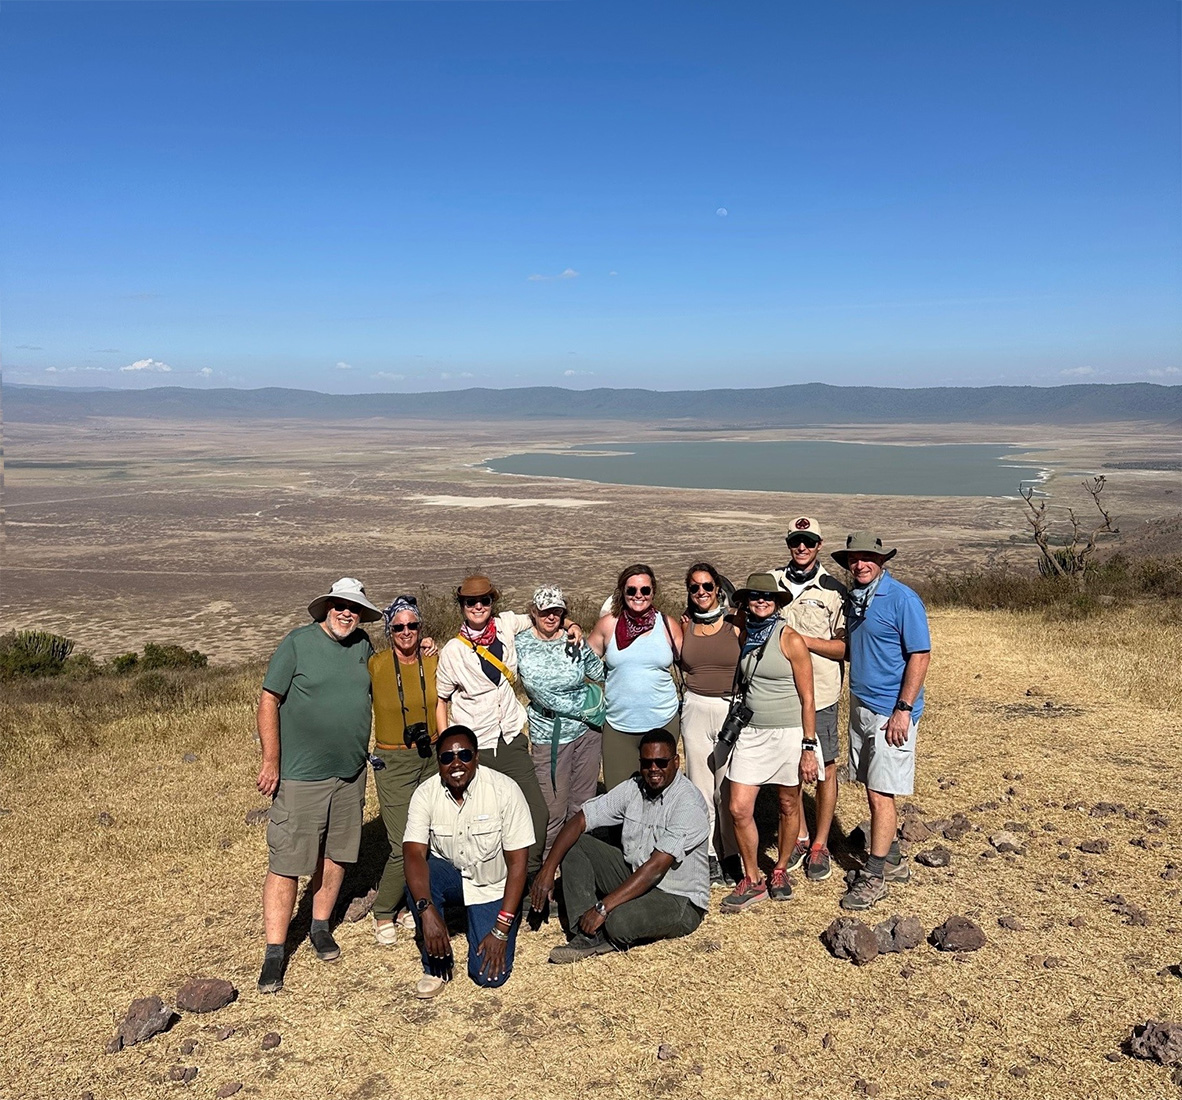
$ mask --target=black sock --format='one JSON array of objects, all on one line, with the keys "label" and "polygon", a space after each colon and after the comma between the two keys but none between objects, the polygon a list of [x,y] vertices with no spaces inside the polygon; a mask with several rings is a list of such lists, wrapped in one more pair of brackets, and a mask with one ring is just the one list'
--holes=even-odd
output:
[{"label": "black sock", "polygon": [[896,865],[901,862],[902,856],[898,840],[894,839],[885,860],[892,865]]},{"label": "black sock", "polygon": [[284,957],[285,944],[273,944],[267,943],[265,951],[265,962],[270,962],[275,961],[282,962]]},{"label": "black sock", "polygon": [[310,933],[313,933],[321,931],[325,932],[329,932],[329,920],[319,920],[314,918],[311,923]]},{"label": "black sock", "polygon": [[883,856],[879,856],[869,855],[866,862],[865,869],[868,875],[877,878],[883,878],[885,874],[885,865],[887,857]]}]

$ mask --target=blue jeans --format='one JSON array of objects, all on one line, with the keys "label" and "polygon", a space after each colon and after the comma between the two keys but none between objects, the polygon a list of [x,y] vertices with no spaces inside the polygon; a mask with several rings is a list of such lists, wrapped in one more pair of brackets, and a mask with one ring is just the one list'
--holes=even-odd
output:
[{"label": "blue jeans", "polygon": [[[492,930],[501,907],[501,899],[490,902],[466,906],[468,951],[468,975],[479,986],[493,988],[503,985],[511,974],[520,919],[520,912],[515,918],[508,933],[505,956],[505,972],[498,978],[479,973],[483,960],[477,950],[484,937]],[[450,862],[428,854],[427,861],[432,901],[438,913],[442,916],[447,905],[464,905],[462,876]],[[422,938],[421,917],[407,888],[408,907],[415,916],[417,937],[419,941],[424,973],[430,972],[427,954]]]}]

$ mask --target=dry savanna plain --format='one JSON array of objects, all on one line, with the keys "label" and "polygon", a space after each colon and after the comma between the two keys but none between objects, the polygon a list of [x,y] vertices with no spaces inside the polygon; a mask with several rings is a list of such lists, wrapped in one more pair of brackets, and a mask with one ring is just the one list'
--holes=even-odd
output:
[{"label": "dry savanna plain", "polygon": [[[834,533],[871,526],[900,547],[897,572],[906,579],[1004,561],[1027,569],[1033,560],[1019,500],[837,496],[778,493],[632,487],[493,475],[475,467],[495,454],[603,440],[677,438],[664,425],[357,423],[199,424],[108,420],[66,425],[7,424],[0,629],[51,629],[102,658],[157,640],[202,649],[215,667],[139,685],[133,676],[0,695],[0,1098],[211,1096],[238,1082],[245,1097],[650,1097],[1182,1097],[1169,1069],[1131,1057],[1122,1047],[1135,1023],[1182,1018],[1182,768],[1182,616],[1174,609],[1116,603],[1096,617],[1054,622],[1034,613],[935,608],[928,708],[921,727],[917,789],[907,808],[913,856],[940,843],[952,852],[948,867],[920,867],[871,916],[917,916],[927,931],[958,913],[982,926],[986,945],[958,956],[925,944],[857,967],[829,956],[818,936],[838,913],[841,874],[736,917],[711,913],[692,937],[560,968],[545,963],[561,934],[555,922],[521,936],[513,979],[495,992],[459,980],[431,1003],[409,995],[420,966],[412,941],[376,947],[368,920],[340,924],[341,961],[322,965],[304,943],[292,954],[282,995],[258,996],[265,827],[245,821],[266,803],[254,790],[253,713],[264,660],[310,599],[343,573],[360,576],[377,602],[422,584],[440,592],[471,568],[487,568],[515,605],[546,579],[598,601],[623,563],[648,559],[672,588],[691,559],[707,556],[736,578],[782,559],[784,520],[805,511]],[[827,427],[789,436],[907,443],[1009,440],[1038,448],[1054,508],[1089,508],[1077,471],[1106,472],[1120,539],[1131,547],[1180,509],[1178,472],[1124,467],[1178,457],[1177,430],[1114,423],[1081,430],[1051,426]],[[115,1054],[103,1053],[132,997],[158,993],[168,1004],[190,976],[230,978],[239,998],[211,1016],[184,1013],[169,1031]],[[365,894],[384,856],[371,786],[364,853],[345,893]],[[837,812],[843,838],[865,818],[863,791],[845,784]],[[853,866],[856,844],[834,844],[838,862]],[[190,1084],[170,1079],[174,1066],[198,1069]],[[960,812],[969,825],[932,838]],[[1007,831],[1018,845],[990,843]]]}]

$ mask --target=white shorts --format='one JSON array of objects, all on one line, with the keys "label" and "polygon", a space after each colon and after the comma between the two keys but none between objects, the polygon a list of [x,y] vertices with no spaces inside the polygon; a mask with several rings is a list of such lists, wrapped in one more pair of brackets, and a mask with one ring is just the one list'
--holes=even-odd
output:
[{"label": "white shorts", "polygon": [[897,795],[911,795],[914,789],[915,753],[918,727],[916,721],[911,721],[907,739],[901,747],[887,743],[883,729],[889,716],[878,714],[851,694],[849,725],[849,777],[878,793]]},{"label": "white shorts", "polygon": [[[744,726],[731,752],[727,769],[727,777],[731,782],[752,786],[774,785],[795,786],[800,784],[799,768],[802,750],[803,727],[762,729]],[[818,777],[823,778],[825,764],[817,752]]]}]

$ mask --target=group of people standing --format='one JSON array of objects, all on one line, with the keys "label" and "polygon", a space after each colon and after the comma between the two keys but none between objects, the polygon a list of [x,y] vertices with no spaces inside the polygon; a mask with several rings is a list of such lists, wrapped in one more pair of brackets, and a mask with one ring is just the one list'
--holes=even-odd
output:
[{"label": "group of people standing", "polygon": [[[415,995],[434,997],[453,973],[447,910],[466,911],[469,975],[480,985],[498,986],[509,977],[525,901],[541,918],[558,895],[570,939],[552,950],[551,962],[567,962],[693,931],[708,910],[711,888],[729,889],[719,908],[732,913],[792,895],[791,871],[820,882],[832,874],[828,841],[837,799],[838,707],[846,661],[850,664],[849,774],[867,787],[873,829],[865,861],[840,902],[845,909],[868,909],[911,872],[896,843],[895,796],[913,792],[914,751],[930,645],[923,603],[884,569],[896,552],[871,533],[855,532],[831,557],[851,575],[848,591],[821,563],[822,532],[815,518],[800,515],[789,523],[787,565],[751,575],[738,590],[709,562],[696,562],[685,573],[685,611],[672,617],[658,610],[656,572],[643,562],[625,567],[600,618],[587,634],[567,617],[567,596],[553,583],[538,587],[523,614],[497,608],[500,593],[485,574],[471,574],[454,590],[463,624],[441,647],[426,634],[415,597],[402,595],[380,611],[354,578],[343,578],[308,606],[313,621],[284,637],[265,676],[258,718],[263,757],[257,789],[274,797],[268,829],[269,867],[263,895],[267,947],[258,989],[272,993],[283,986],[286,942],[299,876],[311,876],[313,950],[324,962],[340,957],[329,923],[347,865],[357,859],[369,759],[391,850],[373,905],[377,943],[394,944],[399,926],[415,930],[424,968]],[[763,868],[754,805],[763,787],[775,788],[779,810],[777,859]],[[382,620],[391,647],[376,654],[360,624]],[[802,784],[817,783],[812,833],[803,813]]]}]

